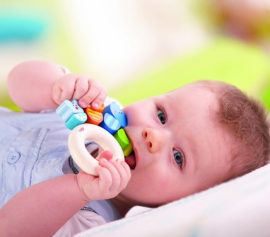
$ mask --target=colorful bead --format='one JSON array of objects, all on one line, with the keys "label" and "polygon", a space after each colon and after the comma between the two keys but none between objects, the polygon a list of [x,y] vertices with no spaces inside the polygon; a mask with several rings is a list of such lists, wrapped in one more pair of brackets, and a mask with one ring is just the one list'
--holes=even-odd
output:
[{"label": "colorful bead", "polygon": [[126,117],[124,113],[121,109],[117,104],[118,103],[114,102],[105,107],[103,111],[103,115],[107,113],[108,113],[114,117],[114,118],[118,120],[121,125],[121,127],[126,127],[127,125],[127,121]]},{"label": "colorful bead", "polygon": [[102,113],[92,109],[93,108],[88,107],[84,110],[87,115],[87,121],[85,122],[93,124],[98,125],[103,121],[103,115]]},{"label": "colorful bead", "polygon": [[105,113],[104,116],[104,118],[101,124],[99,125],[110,133],[113,134],[122,127],[121,126],[121,125],[118,120],[114,118],[111,114],[107,113]]},{"label": "colorful bead", "polygon": [[78,113],[74,114],[67,120],[65,124],[67,128],[69,128],[71,130],[75,127],[86,122],[87,119],[87,115],[84,113]]},{"label": "colorful bead", "polygon": [[67,100],[66,100],[56,109],[56,113],[65,121],[67,121],[73,114],[80,113],[84,113],[83,109],[79,106],[77,101],[75,100],[74,100],[71,102]]},{"label": "colorful bead", "polygon": [[92,110],[94,110],[98,112],[102,113],[104,109],[104,104],[103,104],[97,109],[93,109],[92,107]]},{"label": "colorful bead", "polygon": [[125,157],[130,155],[132,153],[133,149],[132,145],[130,142],[129,144],[123,151]]},{"label": "colorful bead", "polygon": [[118,104],[114,102],[110,104],[104,108],[104,103],[99,109],[93,109],[92,107],[88,107],[83,110],[78,104],[78,100],[73,100],[72,102],[65,100],[56,110],[56,112],[65,122],[66,127],[72,130],[75,127],[86,122],[93,124],[98,125],[108,131],[109,133],[114,134],[115,139],[117,140],[123,150],[124,156],[128,156],[133,150],[132,146],[123,128],[127,126],[127,119],[124,113],[118,105]]},{"label": "colorful bead", "polygon": [[114,135],[115,138],[118,142],[123,150],[127,147],[130,142],[123,128],[122,128],[118,130]]},{"label": "colorful bead", "polygon": [[124,155],[127,156],[132,152],[132,146],[123,128],[119,129],[114,135],[115,139],[117,140],[121,147],[124,152]]}]

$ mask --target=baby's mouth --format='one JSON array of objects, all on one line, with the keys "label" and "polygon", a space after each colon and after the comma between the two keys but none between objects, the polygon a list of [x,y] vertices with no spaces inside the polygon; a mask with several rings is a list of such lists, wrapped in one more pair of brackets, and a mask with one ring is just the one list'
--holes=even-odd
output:
[{"label": "baby's mouth", "polygon": [[134,151],[132,151],[131,154],[125,157],[125,162],[129,165],[130,169],[134,170],[136,166],[136,159]]},{"label": "baby's mouth", "polygon": [[125,132],[132,146],[132,151],[129,155],[125,156],[125,162],[129,165],[130,169],[134,170],[136,167],[136,153],[133,151],[136,150],[134,146],[134,143],[128,133],[127,129],[125,129]]}]

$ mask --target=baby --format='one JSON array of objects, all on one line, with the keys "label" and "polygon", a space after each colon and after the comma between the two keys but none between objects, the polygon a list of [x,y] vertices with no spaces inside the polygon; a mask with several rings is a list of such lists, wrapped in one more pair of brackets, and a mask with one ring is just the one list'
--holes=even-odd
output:
[{"label": "baby", "polygon": [[[265,111],[261,105],[249,98],[234,86],[215,81],[200,81],[189,84],[165,94],[149,98],[126,106],[123,110],[127,117],[128,125],[125,130],[132,144],[134,152],[123,161],[111,161],[111,151],[104,151],[97,155],[99,166],[95,169],[99,176],[92,176],[78,170],[70,156],[67,147],[67,138],[70,131],[64,127],[64,122],[52,111],[39,112],[43,110],[54,110],[65,100],[77,99],[82,107],[89,105],[97,108],[105,102],[107,91],[94,80],[84,75],[68,73],[64,67],[49,62],[36,61],[19,64],[11,72],[7,81],[11,99],[27,113],[17,113],[0,109],[0,166],[2,177],[0,200],[0,231],[3,236],[69,236],[89,228],[123,217],[135,205],[155,207],[203,190],[256,169],[267,163],[269,148],[269,137]],[[90,144],[88,148],[90,152],[94,152]]]}]

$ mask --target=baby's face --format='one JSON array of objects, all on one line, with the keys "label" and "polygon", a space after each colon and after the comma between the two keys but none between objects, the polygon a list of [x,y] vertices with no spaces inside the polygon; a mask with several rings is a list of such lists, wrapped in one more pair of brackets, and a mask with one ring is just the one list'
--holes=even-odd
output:
[{"label": "baby's face", "polygon": [[202,190],[221,182],[227,174],[230,167],[229,150],[228,148],[232,141],[231,137],[223,131],[221,127],[215,120],[215,113],[218,109],[218,104],[217,99],[214,93],[198,84],[193,83],[166,94],[150,98],[130,105],[123,109],[128,119],[128,125],[125,129],[132,143],[134,150],[134,154],[127,158],[128,163],[132,164],[136,167],[132,171],[132,177],[127,187],[118,197],[133,203],[153,205],[163,204]]}]

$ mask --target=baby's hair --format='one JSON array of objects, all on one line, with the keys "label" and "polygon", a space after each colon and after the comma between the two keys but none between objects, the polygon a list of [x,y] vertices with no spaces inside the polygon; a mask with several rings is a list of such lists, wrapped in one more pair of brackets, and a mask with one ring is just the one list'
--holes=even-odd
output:
[{"label": "baby's hair", "polygon": [[269,159],[270,144],[269,129],[269,123],[268,125],[266,110],[260,102],[250,97],[234,86],[222,82],[212,81],[201,81],[202,85],[204,85],[212,91],[214,91],[218,99],[219,107],[217,114],[217,120],[227,132],[234,137],[235,141],[231,150],[232,158],[232,163],[230,172],[228,179],[230,179],[244,174],[263,166],[268,163]]}]

